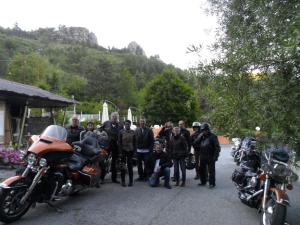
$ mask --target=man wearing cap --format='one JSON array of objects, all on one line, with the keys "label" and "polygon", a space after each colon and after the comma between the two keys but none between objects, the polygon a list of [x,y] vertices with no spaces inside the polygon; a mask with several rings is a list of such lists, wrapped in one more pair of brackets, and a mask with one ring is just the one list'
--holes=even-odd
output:
[{"label": "man wearing cap", "polygon": [[79,141],[80,141],[80,133],[85,130],[84,129],[82,126],[79,126],[79,121],[77,116],[75,114],[72,118],[71,123],[72,124],[66,127],[68,134],[67,139],[67,143],[72,144],[72,142]]}]

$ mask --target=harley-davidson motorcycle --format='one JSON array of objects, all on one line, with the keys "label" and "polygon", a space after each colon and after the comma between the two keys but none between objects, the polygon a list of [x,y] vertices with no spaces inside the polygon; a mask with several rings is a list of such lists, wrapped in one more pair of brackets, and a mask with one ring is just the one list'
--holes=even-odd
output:
[{"label": "harley-davidson motorcycle", "polygon": [[73,145],[73,147],[66,142],[67,136],[67,132],[65,128],[55,125],[49,125],[40,136],[35,135],[30,138],[30,145],[27,151],[23,153],[24,167],[19,175],[11,177],[3,181],[0,185],[0,221],[8,223],[17,220],[27,212],[31,206],[35,206],[38,203],[47,203],[54,208],[53,202],[58,200],[65,196],[69,196],[89,187],[99,187],[99,183],[101,174],[101,160],[107,156],[107,152],[92,141],[88,137],[86,142],[81,142]]},{"label": "harley-davidson motorcycle", "polygon": [[237,141],[238,146],[232,154],[233,154],[234,161],[238,166],[242,162],[244,158],[247,154],[247,153],[252,151],[256,146],[256,141],[254,138],[250,137],[246,137],[241,140],[241,138],[239,142]]},{"label": "harley-davidson motorcycle", "polygon": [[279,151],[274,149],[263,152],[261,156],[254,150],[240,163],[240,168],[235,170],[232,175],[232,179],[236,186],[239,192],[239,197],[242,202],[248,206],[259,209],[260,214],[260,225],[284,225],[286,221],[287,206],[289,206],[289,199],[286,190],[292,190],[293,188],[292,182],[298,179],[297,175],[291,170],[291,165],[289,164],[290,158],[288,152],[282,149]]}]

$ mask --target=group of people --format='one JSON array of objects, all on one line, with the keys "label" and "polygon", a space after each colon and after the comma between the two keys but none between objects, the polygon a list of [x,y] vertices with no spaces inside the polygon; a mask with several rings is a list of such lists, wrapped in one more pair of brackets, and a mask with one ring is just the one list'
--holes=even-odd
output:
[{"label": "group of people", "polygon": [[[126,120],[123,125],[119,120],[119,116],[117,112],[111,113],[111,120],[104,122],[99,129],[95,129],[94,124],[89,122],[86,129],[80,126],[77,116],[72,118],[72,124],[67,127],[68,135],[67,142],[70,143],[81,140],[91,132],[96,133],[102,137],[102,140],[106,140],[106,147],[111,154],[112,158],[111,163],[111,179],[113,183],[120,183],[125,188],[127,185],[125,181],[126,171],[126,166],[128,173],[128,187],[134,185],[133,178],[133,158],[137,157],[138,177],[134,181],[148,181],[151,187],[155,187],[159,185],[161,177],[163,177],[165,187],[171,189],[170,181],[171,177],[171,169],[174,164],[173,180],[176,186],[184,187],[186,184],[186,159],[191,153],[191,148],[194,147],[195,167],[196,174],[195,179],[200,179],[199,185],[206,185],[208,180],[210,189],[215,187],[215,163],[218,159],[220,151],[220,146],[216,135],[211,132],[208,123],[201,124],[198,122],[193,122],[193,133],[191,136],[189,131],[185,128],[185,122],[182,120],[178,122],[178,126],[174,126],[170,121],[165,124],[155,138],[152,129],[146,126],[146,122],[145,118],[140,118],[138,127],[134,130],[131,129],[131,120]],[[121,183],[117,178],[117,166],[121,164],[124,165],[121,170]]]}]

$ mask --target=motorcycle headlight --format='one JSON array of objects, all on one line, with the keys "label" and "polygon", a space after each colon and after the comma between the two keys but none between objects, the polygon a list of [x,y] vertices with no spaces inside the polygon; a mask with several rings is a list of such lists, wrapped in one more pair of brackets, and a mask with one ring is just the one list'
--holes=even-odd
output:
[{"label": "motorcycle headlight", "polygon": [[26,154],[26,152],[21,150],[19,156],[20,160],[23,160],[25,158]]},{"label": "motorcycle headlight", "polygon": [[41,158],[39,162],[39,164],[41,167],[45,167],[47,164],[47,160],[45,158]]},{"label": "motorcycle headlight", "polygon": [[29,165],[34,165],[34,164],[36,161],[36,156],[35,155],[31,153],[31,154],[28,155],[27,160],[27,161]]},{"label": "motorcycle headlight", "polygon": [[276,163],[276,165],[275,163],[272,169],[272,175],[274,179],[282,182],[289,176],[290,170],[284,165]]}]

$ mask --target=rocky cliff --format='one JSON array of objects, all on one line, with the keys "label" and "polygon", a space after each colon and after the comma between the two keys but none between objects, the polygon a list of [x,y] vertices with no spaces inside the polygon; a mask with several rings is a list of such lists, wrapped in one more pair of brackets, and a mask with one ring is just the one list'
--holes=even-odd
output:
[{"label": "rocky cliff", "polygon": [[58,29],[54,28],[40,28],[36,30],[30,31],[25,31],[18,27],[17,23],[13,29],[5,29],[0,26],[0,33],[4,33],[10,35],[33,39],[37,40],[41,40],[42,42],[46,43],[50,41],[57,41],[63,43],[78,43],[90,46],[91,47],[97,47],[98,45],[97,38],[95,34],[91,32],[86,28],[82,27],[67,27],[63,25],[59,25]]}]

